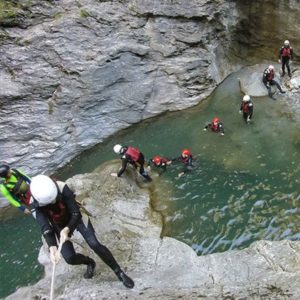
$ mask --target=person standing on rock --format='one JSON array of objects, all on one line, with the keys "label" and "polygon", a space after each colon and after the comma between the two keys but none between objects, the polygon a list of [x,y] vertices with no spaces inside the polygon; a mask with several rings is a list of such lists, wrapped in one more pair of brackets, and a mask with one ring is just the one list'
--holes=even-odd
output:
[{"label": "person standing on rock", "polygon": [[241,103],[240,109],[240,113],[243,113],[243,118],[247,124],[249,124],[252,118],[253,114],[253,104],[249,95],[244,95],[244,96]]},{"label": "person standing on rock", "polygon": [[113,147],[113,149],[116,154],[120,155],[122,162],[122,166],[118,172],[119,173],[112,173],[111,176],[115,176],[120,177],[125,171],[128,164],[129,163],[135,167],[136,168],[140,167],[139,168],[139,174],[143,176],[145,180],[149,182],[152,181],[151,177],[148,175],[144,168],[145,160],[145,158],[143,154],[140,150],[130,146],[122,146],[118,144]]},{"label": "person standing on rock", "polygon": [[283,64],[282,65],[282,77],[285,76],[285,66],[287,67],[288,75],[290,78],[292,77],[290,68],[289,63],[292,63],[293,57],[293,50],[291,46],[290,48],[290,44],[288,40],[284,40],[284,45],[280,48],[279,53],[279,63]]},{"label": "person standing on rock", "polygon": [[270,65],[264,70],[263,75],[263,82],[266,87],[267,88],[269,97],[273,99],[274,100],[276,100],[272,93],[271,88],[272,85],[276,85],[276,86],[280,92],[280,93],[284,94],[286,92],[284,91],[283,91],[280,85],[277,81],[274,80],[275,74],[275,70],[273,65]]},{"label": "person standing on rock", "polygon": [[26,214],[30,214],[30,210],[28,209],[30,200],[30,196],[31,196],[29,187],[30,181],[30,177],[25,174],[21,171],[17,169],[11,169],[9,165],[5,164],[0,165],[0,173],[1,181],[0,186],[1,192],[11,205],[18,208],[18,209]]},{"label": "person standing on rock", "polygon": [[79,204],[75,201],[75,196],[66,183],[59,181],[55,181],[51,178],[45,175],[38,175],[32,178],[30,185],[31,196],[30,205],[31,211],[37,222],[41,228],[42,234],[48,244],[50,252],[50,259],[54,265],[60,260],[60,254],[58,249],[57,238],[62,246],[61,253],[67,263],[73,265],[79,265],[83,264],[87,266],[86,272],[84,274],[84,278],[92,278],[96,264],[93,259],[76,252],[72,243],[69,239],[76,229],[81,234],[89,246],[113,271],[121,282],[128,288],[134,288],[134,281],[124,273],[108,248],[103,245],[98,241],[92,224],[89,218],[85,223],[81,214]]},{"label": "person standing on rock", "polygon": [[225,131],[224,133],[224,128],[222,123],[219,118],[216,117],[212,119],[212,122],[207,124],[203,130],[206,131],[209,127],[213,132],[220,133],[222,135],[224,135]]}]

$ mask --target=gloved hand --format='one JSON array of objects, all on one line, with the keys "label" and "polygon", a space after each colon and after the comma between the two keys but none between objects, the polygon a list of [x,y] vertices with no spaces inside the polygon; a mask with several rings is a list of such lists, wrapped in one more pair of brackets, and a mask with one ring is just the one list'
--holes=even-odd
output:
[{"label": "gloved hand", "polygon": [[50,252],[50,259],[53,264],[57,264],[59,261],[61,257],[56,246],[52,246],[49,248]]},{"label": "gloved hand", "polygon": [[61,230],[60,235],[60,243],[62,244],[69,239],[69,235],[68,235],[70,231],[69,227],[65,227]]},{"label": "gloved hand", "polygon": [[27,208],[25,208],[24,212],[26,215],[30,215],[31,213],[31,211]]},{"label": "gloved hand", "polygon": [[281,64],[281,60],[279,58],[278,63]]},{"label": "gloved hand", "polygon": [[242,110],[239,110],[240,115],[242,112]]}]

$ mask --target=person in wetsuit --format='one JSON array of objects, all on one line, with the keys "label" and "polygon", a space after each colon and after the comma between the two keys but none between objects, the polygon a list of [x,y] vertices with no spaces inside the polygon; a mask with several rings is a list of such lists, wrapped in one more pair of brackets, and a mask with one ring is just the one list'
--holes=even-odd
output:
[{"label": "person in wetsuit", "polygon": [[67,263],[73,265],[79,265],[83,264],[87,266],[86,272],[84,274],[84,278],[93,278],[96,263],[92,258],[75,252],[73,244],[69,239],[75,230],[79,231],[89,246],[113,271],[121,282],[128,288],[134,288],[134,281],[124,273],[108,248],[99,242],[95,234],[90,218],[85,224],[82,218],[79,205],[75,200],[75,196],[66,183],[59,181],[55,181],[51,178],[45,175],[38,175],[33,177],[30,186],[31,195],[30,205],[30,209],[41,229],[43,235],[49,247],[50,253],[50,259],[54,265],[60,260],[60,254],[58,250],[57,238],[62,244],[61,253]]},{"label": "person in wetsuit", "polygon": [[288,72],[288,76],[291,78],[292,76],[289,63],[292,63],[293,57],[293,50],[291,46],[290,48],[290,43],[287,39],[286,41],[285,39],[284,44],[279,50],[279,58],[278,62],[282,64],[282,77],[285,76],[285,67],[286,67]]},{"label": "person in wetsuit", "polygon": [[185,170],[177,175],[180,177],[186,173],[187,172],[192,170],[193,168],[193,155],[192,155],[190,150],[188,149],[183,149],[181,152],[181,154],[178,158],[174,159],[176,160],[183,163],[185,167]]},{"label": "person in wetsuit", "polygon": [[280,93],[284,94],[286,92],[284,91],[283,91],[279,83],[275,80],[274,81],[275,74],[275,70],[273,65],[271,65],[265,69],[263,73],[263,82],[266,87],[267,88],[269,97],[273,99],[274,100],[276,100],[272,93],[271,88],[272,85],[276,85],[276,86],[280,92]]},{"label": "person in wetsuit", "polygon": [[244,95],[244,96],[241,102],[240,109],[240,113],[244,114],[243,115],[243,118],[247,124],[249,124],[252,118],[253,114],[253,103],[249,95]]},{"label": "person in wetsuit", "polygon": [[135,167],[136,168],[140,167],[139,168],[139,174],[143,176],[146,181],[150,181],[152,180],[150,176],[147,173],[144,168],[145,160],[145,158],[143,154],[140,150],[130,146],[122,146],[118,144],[113,147],[114,152],[119,155],[122,161],[122,165],[118,172],[119,173],[113,173],[110,175],[120,177],[125,171],[127,167],[128,163],[129,163]]},{"label": "person in wetsuit", "polygon": [[159,170],[158,172],[159,176],[166,171],[168,164],[169,166],[172,162],[172,160],[170,159],[165,158],[158,155],[155,156],[150,159],[150,163],[154,166]]},{"label": "person in wetsuit", "polygon": [[207,124],[203,130],[206,131],[209,127],[213,132],[220,133],[221,135],[225,135],[223,134],[225,133],[223,124],[220,120],[220,119],[216,117],[212,119],[212,122]]},{"label": "person in wetsuit", "polygon": [[8,164],[0,165],[0,175],[1,179],[0,188],[2,195],[6,198],[9,203],[15,207],[26,214],[30,214],[29,206],[30,196],[31,196],[29,186],[31,180],[29,176],[28,176],[20,170],[12,168],[12,170]]}]

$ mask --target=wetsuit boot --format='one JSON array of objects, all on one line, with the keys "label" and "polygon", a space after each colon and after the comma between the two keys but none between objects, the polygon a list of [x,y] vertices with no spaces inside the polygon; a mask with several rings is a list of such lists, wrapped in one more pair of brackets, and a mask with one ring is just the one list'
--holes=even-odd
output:
[{"label": "wetsuit boot", "polygon": [[94,270],[96,266],[96,264],[94,260],[90,258],[89,259],[89,263],[88,261],[86,272],[84,274],[84,278],[88,279],[92,278],[94,274]]},{"label": "wetsuit boot", "polygon": [[118,278],[123,284],[125,287],[130,288],[130,289],[134,287],[134,281],[128,276],[120,269],[115,272],[115,273]]}]

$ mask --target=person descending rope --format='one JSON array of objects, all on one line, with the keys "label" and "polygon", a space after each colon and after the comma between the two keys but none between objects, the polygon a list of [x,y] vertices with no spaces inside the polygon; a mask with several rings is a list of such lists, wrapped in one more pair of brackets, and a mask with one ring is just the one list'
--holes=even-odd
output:
[{"label": "person descending rope", "polygon": [[293,57],[293,50],[291,46],[290,48],[290,43],[287,39],[286,41],[285,39],[284,44],[279,50],[279,58],[278,62],[282,64],[282,77],[285,76],[285,66],[287,67],[288,75],[291,79],[292,76],[289,63],[292,63]]},{"label": "person descending rope", "polygon": [[162,157],[158,155],[155,156],[150,159],[150,163],[158,169],[160,170],[158,172],[159,176],[166,171],[168,164],[169,166],[172,162],[172,160]]},{"label": "person descending rope", "polygon": [[273,99],[274,100],[276,100],[272,93],[271,88],[272,85],[275,85],[282,94],[286,93],[285,90],[284,92],[278,82],[274,80],[275,74],[275,70],[273,65],[270,65],[264,70],[263,75],[263,82],[266,87],[267,88],[269,97]]},{"label": "person descending rope", "polygon": [[8,202],[26,214],[30,214],[30,210],[28,209],[29,205],[30,197],[31,196],[29,186],[31,180],[30,177],[25,174],[21,171],[17,169],[11,169],[9,165],[5,164],[0,165],[0,173],[1,181],[0,186],[1,192]]},{"label": "person descending rope", "polygon": [[244,95],[243,100],[242,98],[240,109],[240,113],[243,113],[243,118],[247,124],[249,124],[252,118],[253,114],[253,102],[251,100],[249,95]]},{"label": "person descending rope", "polygon": [[75,252],[73,244],[69,239],[76,229],[81,234],[89,246],[113,271],[126,288],[133,288],[134,284],[133,280],[125,274],[116,261],[109,249],[98,241],[92,224],[90,219],[84,224],[79,206],[75,199],[75,195],[70,189],[66,183],[59,181],[55,181],[51,178],[45,175],[38,175],[32,178],[30,185],[31,196],[30,205],[31,211],[40,227],[43,235],[49,247],[51,263],[55,264],[60,260],[60,254],[57,246],[57,238],[62,244],[61,253],[66,262],[71,265],[79,265],[83,264],[87,266],[86,272],[83,277],[88,279],[93,277],[96,264],[92,258]]},{"label": "person descending rope", "polygon": [[213,132],[220,133],[222,135],[224,135],[225,131],[224,133],[224,128],[222,123],[219,118],[216,117],[212,119],[212,122],[207,124],[203,130],[206,131],[209,127]]},{"label": "person descending rope", "polygon": [[152,181],[151,177],[148,175],[144,168],[145,160],[145,158],[142,152],[141,153],[139,149],[134,148],[130,146],[122,146],[118,144],[113,147],[114,152],[119,155],[122,161],[122,166],[118,172],[119,173],[112,173],[111,176],[115,176],[119,177],[125,172],[128,162],[136,168],[139,166],[139,171],[140,175],[142,175],[146,181]]},{"label": "person descending rope", "polygon": [[179,161],[183,163],[185,167],[185,170],[177,175],[180,177],[186,173],[187,172],[192,170],[193,168],[193,155],[192,155],[190,150],[188,149],[184,149],[181,151],[181,155],[177,158],[173,160],[175,160]]}]

